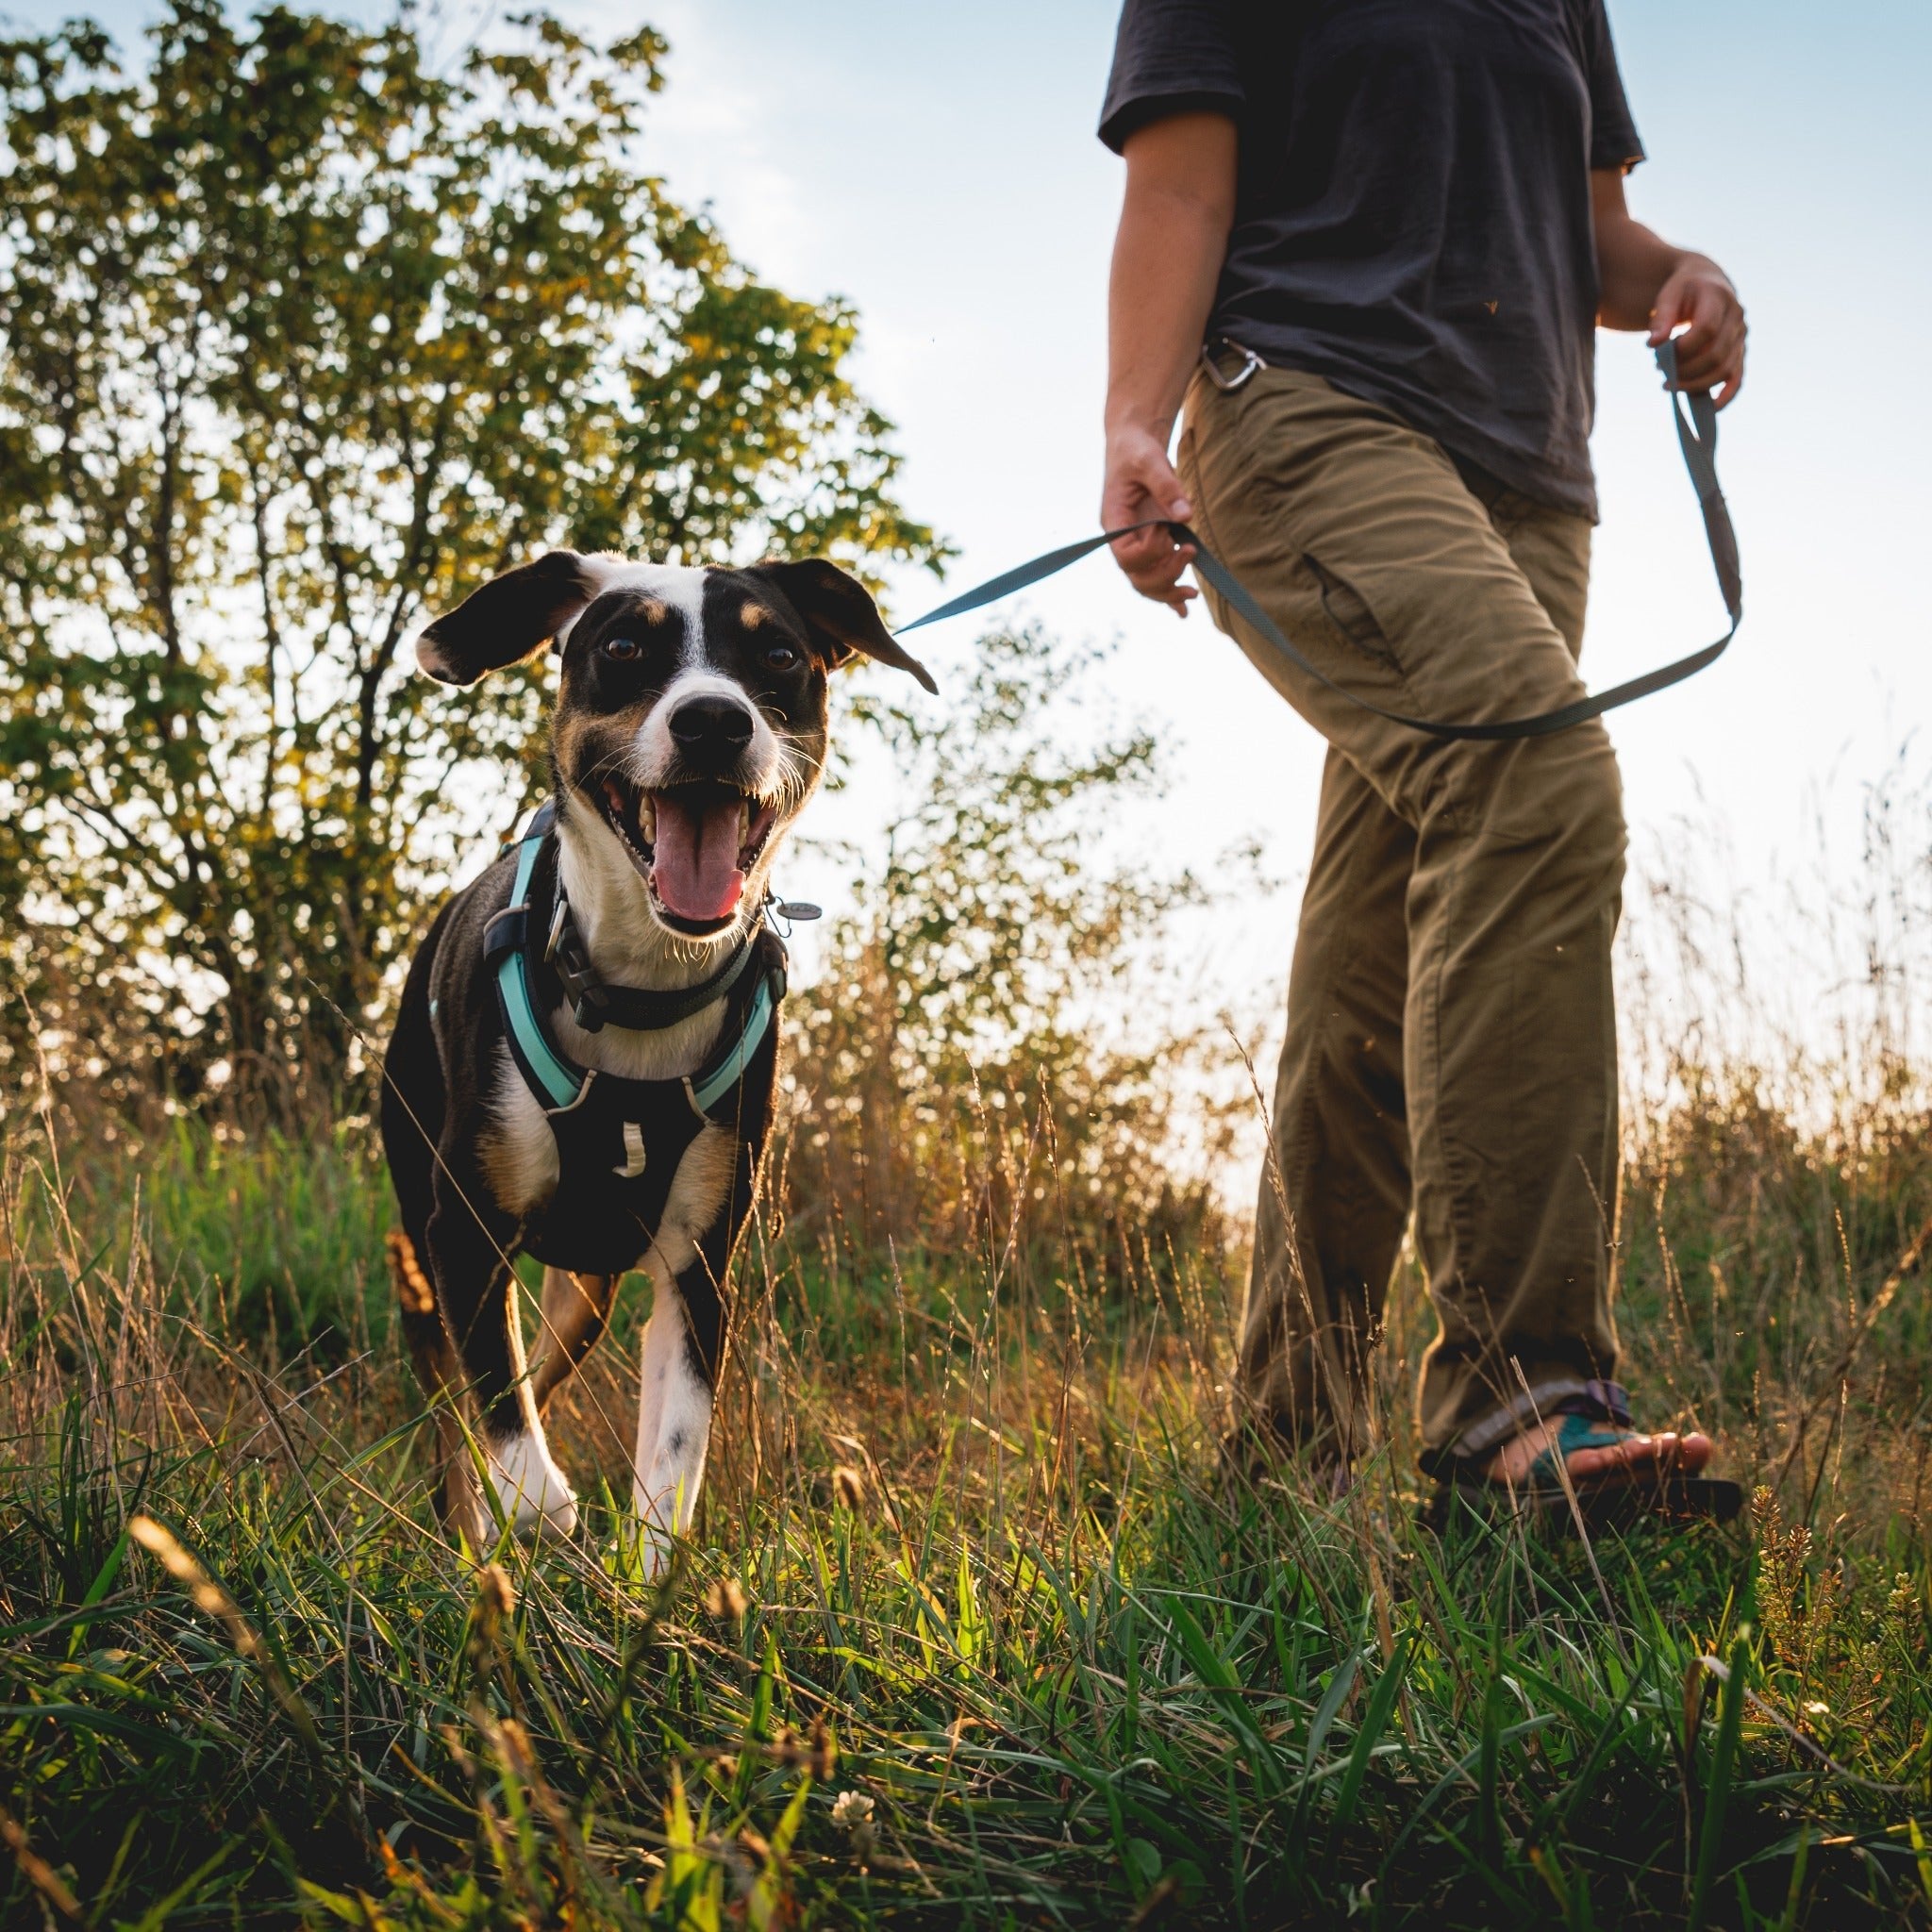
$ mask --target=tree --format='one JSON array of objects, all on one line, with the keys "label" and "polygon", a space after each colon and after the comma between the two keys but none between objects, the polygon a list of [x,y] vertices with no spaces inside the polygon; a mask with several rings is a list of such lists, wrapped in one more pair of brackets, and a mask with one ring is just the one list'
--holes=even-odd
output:
[{"label": "tree", "polygon": [[849,387],[850,309],[788,298],[737,263],[708,219],[681,209],[636,159],[647,97],[661,86],[665,42],[648,28],[601,50],[542,13],[522,20],[511,51],[473,52],[454,75],[434,72],[408,15],[375,32],[277,6],[237,26],[216,0],[172,0],[144,74],[124,75],[102,31],[85,23],[0,44],[0,867],[15,963],[72,1060],[85,1046],[192,1096],[213,1084],[279,1112],[336,1090],[458,840],[508,824],[536,774],[542,669],[454,697],[416,677],[404,644],[424,615],[495,570],[558,541],[693,562],[764,551],[933,559],[935,540],[897,507],[888,425]]}]

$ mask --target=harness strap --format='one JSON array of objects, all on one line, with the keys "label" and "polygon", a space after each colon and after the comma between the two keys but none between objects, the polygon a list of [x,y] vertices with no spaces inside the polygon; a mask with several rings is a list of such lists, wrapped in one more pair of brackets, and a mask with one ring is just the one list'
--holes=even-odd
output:
[{"label": "harness strap", "polygon": [[1731,622],[1724,635],[1697,652],[1608,690],[1536,716],[1497,722],[1457,723],[1416,718],[1384,707],[1340,683],[1317,667],[1285,636],[1250,591],[1188,525],[1168,519],[1147,519],[1058,548],[987,581],[905,625],[900,634],[984,607],[1058,573],[1099,548],[1141,529],[1159,528],[1196,552],[1192,567],[1271,646],[1306,676],[1364,711],[1439,739],[1456,741],[1510,741],[1552,735],[1676,684],[1712,664],[1726,651],[1741,622],[1741,577],[1736,536],[1715,470],[1717,410],[1708,393],[1677,390],[1674,342],[1665,342],[1654,352],[1670,393],[1679,443],[1700,502],[1715,575]]},{"label": "harness strap", "polygon": [[550,824],[533,822],[531,833],[519,843],[510,906],[492,919],[485,932],[486,958],[496,958],[496,982],[512,1054],[527,1085],[547,1111],[573,1108],[582,1098],[592,1075],[560,1055],[551,1043],[531,997],[528,965],[529,893],[540,853],[550,836]]},{"label": "harness strap", "polygon": [[771,1024],[775,1006],[774,980],[777,983],[776,998],[783,995],[783,975],[775,970],[760,980],[754,991],[740,1038],[711,1071],[689,1077],[684,1084],[692,1108],[701,1116],[708,1119],[711,1109],[739,1083]]},{"label": "harness strap", "polygon": [[[774,952],[750,996],[735,1038],[728,1026],[709,1061],[681,1081],[628,1082],[577,1065],[552,1043],[532,991],[532,963],[541,922],[532,918],[531,897],[540,860],[554,833],[554,808],[546,804],[518,844],[510,904],[490,920],[484,933],[485,957],[493,966],[500,1006],[514,1061],[527,1087],[548,1114],[575,1109],[600,1081],[615,1090],[681,1085],[694,1111],[706,1120],[742,1077],[769,1030],[787,988],[782,944],[758,923],[726,966],[698,988],[664,997],[671,1008],[686,1002],[685,1009],[650,1024],[666,1025],[732,993],[756,955]],[[641,1000],[650,997],[644,990],[613,988],[609,991]],[[612,1008],[609,1024],[625,1024]]]},{"label": "harness strap", "polygon": [[507,907],[491,917],[485,926],[483,942],[486,960],[495,962],[506,953],[524,948],[526,937],[529,908],[526,903],[517,903]]}]

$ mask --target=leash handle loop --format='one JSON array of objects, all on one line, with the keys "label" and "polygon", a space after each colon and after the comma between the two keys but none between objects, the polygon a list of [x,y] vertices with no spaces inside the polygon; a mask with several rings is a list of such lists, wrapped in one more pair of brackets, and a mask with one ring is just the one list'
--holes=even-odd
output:
[{"label": "leash handle loop", "polygon": [[1686,391],[1676,387],[1676,341],[1668,340],[1654,352],[1670,395],[1679,445],[1697,493],[1713,566],[1734,630],[1741,619],[1741,571],[1736,537],[1715,467],[1718,434],[1718,411],[1709,391]]},{"label": "leash handle loop", "polygon": [[1667,341],[1655,351],[1670,397],[1679,444],[1700,505],[1712,563],[1731,623],[1725,634],[1703,649],[1610,689],[1532,717],[1492,722],[1449,722],[1416,718],[1384,707],[1341,685],[1313,663],[1287,638],[1248,589],[1187,525],[1168,519],[1147,519],[1064,545],[990,579],[903,626],[900,634],[978,609],[1048,578],[1119,539],[1148,528],[1165,528],[1176,543],[1194,548],[1193,569],[1270,646],[1306,676],[1362,710],[1434,738],[1464,741],[1503,741],[1553,735],[1686,680],[1717,660],[1727,649],[1741,620],[1741,575],[1735,533],[1716,473],[1717,412],[1709,393],[1677,389],[1675,342]]}]

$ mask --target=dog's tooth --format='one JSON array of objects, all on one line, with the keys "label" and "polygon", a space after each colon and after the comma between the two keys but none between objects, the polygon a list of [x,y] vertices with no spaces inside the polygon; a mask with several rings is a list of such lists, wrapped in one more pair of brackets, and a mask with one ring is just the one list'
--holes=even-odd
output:
[{"label": "dog's tooth", "polygon": [[646,841],[655,843],[656,834],[656,807],[653,795],[647,792],[641,795],[639,820],[642,835]]}]

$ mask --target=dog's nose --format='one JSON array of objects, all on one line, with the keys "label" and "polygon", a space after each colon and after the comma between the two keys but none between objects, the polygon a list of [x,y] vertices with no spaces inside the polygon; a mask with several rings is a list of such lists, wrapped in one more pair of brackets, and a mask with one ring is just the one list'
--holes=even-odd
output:
[{"label": "dog's nose", "polygon": [[738,754],[751,741],[755,720],[744,705],[720,696],[699,696],[680,704],[668,720],[672,739],[687,753]]}]

